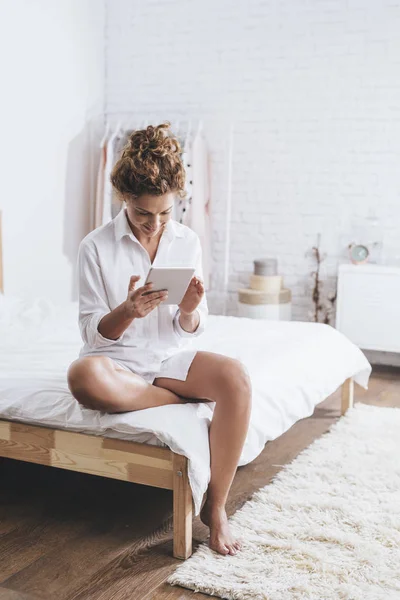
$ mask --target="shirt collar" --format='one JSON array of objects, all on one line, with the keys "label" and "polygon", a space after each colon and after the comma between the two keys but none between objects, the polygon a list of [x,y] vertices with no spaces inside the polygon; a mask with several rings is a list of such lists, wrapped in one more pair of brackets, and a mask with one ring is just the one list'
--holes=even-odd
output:
[{"label": "shirt collar", "polygon": [[[128,235],[133,241],[139,242],[133,233],[131,229],[127,218],[126,211],[125,207],[123,207],[114,219],[114,227],[115,239],[118,243],[124,236]],[[183,237],[183,232],[177,223],[171,219],[167,223],[163,235],[166,234],[167,238],[172,241],[176,237]]]}]

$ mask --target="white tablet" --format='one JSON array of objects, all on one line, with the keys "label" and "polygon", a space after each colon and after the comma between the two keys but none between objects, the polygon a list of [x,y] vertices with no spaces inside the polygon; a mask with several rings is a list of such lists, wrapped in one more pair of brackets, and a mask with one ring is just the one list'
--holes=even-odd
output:
[{"label": "white tablet", "polygon": [[179,304],[183,297],[195,272],[195,268],[181,267],[151,267],[146,279],[145,284],[150,282],[154,284],[151,292],[162,290],[168,290],[168,298],[160,303],[163,304]]}]

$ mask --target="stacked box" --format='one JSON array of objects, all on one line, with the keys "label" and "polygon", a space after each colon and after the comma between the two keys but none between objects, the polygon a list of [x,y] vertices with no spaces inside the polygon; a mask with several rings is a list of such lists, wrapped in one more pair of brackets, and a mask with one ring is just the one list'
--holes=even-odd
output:
[{"label": "stacked box", "polygon": [[278,267],[276,258],[266,258],[264,259],[258,259],[254,261],[254,272],[250,277],[250,288],[243,288],[238,290],[238,316],[254,318],[261,318],[275,320],[291,320],[291,291],[283,286],[283,277],[277,274]]}]

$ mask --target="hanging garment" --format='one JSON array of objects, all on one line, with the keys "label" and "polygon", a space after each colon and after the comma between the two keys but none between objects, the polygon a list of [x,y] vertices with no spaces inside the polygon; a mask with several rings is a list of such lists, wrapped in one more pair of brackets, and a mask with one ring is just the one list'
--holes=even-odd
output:
[{"label": "hanging garment", "polygon": [[175,220],[187,226],[190,220],[190,215],[192,199],[193,175],[192,150],[192,141],[190,129],[189,129],[183,143],[182,163],[183,163],[185,171],[185,190],[186,194],[185,198],[176,200],[176,215]]},{"label": "hanging garment", "polygon": [[123,146],[122,142],[126,139],[126,132],[121,131],[120,125],[118,125],[114,133],[107,142],[106,163],[104,173],[104,198],[102,220],[102,224],[108,223],[110,221],[119,213],[124,203],[120,201],[113,188],[110,178],[112,170],[119,156],[119,152]]},{"label": "hanging garment", "polygon": [[104,198],[103,203],[102,224],[106,224],[108,222],[112,220],[112,213],[111,209],[112,203],[112,185],[110,180],[110,176],[112,169],[114,165],[114,149],[116,138],[116,134],[114,133],[107,142],[106,161],[105,169],[104,174]]},{"label": "hanging garment", "polygon": [[92,217],[91,228],[92,230],[98,227],[102,224],[103,209],[104,199],[104,192],[105,172],[107,149],[107,140],[105,136],[100,147],[100,153],[98,170],[97,175],[95,202],[92,213]]},{"label": "hanging garment", "polygon": [[210,274],[212,261],[211,242],[210,201],[210,167],[209,156],[206,143],[204,136],[202,123],[200,121],[192,146],[192,194],[189,218],[187,225],[197,233],[200,239],[203,253],[203,262],[204,284],[206,290],[210,288]]},{"label": "hanging garment", "polygon": [[[130,130],[128,131],[123,131],[119,133],[115,140],[114,146],[114,150],[113,165],[114,166],[121,156],[123,150],[128,141],[129,136],[133,132]],[[111,192],[112,195],[111,200],[111,211],[112,219],[114,219],[121,210],[124,204],[114,187],[112,187]]]}]

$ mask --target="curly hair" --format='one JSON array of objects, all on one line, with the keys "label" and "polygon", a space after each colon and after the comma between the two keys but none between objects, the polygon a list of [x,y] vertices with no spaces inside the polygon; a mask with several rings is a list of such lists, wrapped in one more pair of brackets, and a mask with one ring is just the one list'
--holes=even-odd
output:
[{"label": "curly hair", "polygon": [[113,168],[110,177],[111,183],[123,199],[135,198],[144,194],[161,195],[170,192],[174,192],[181,198],[185,198],[185,170],[181,158],[182,150],[178,139],[169,131],[170,123],[165,122],[157,126],[147,126],[146,129],[134,131],[130,135],[127,143],[124,147],[120,157]]}]

